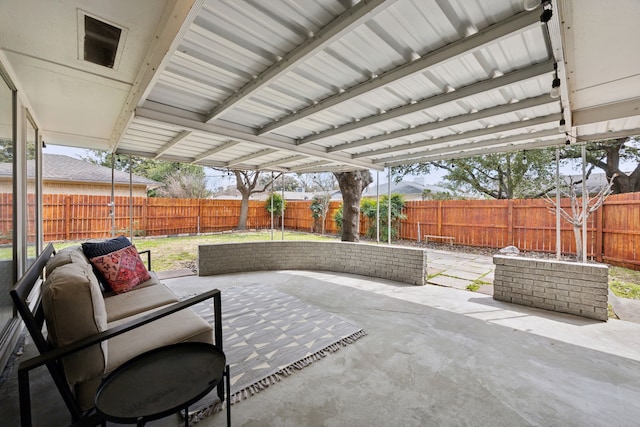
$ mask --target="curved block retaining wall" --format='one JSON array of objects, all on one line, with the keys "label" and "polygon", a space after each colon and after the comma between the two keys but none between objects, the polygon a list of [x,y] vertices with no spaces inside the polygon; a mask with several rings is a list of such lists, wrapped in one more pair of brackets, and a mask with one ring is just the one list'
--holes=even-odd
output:
[{"label": "curved block retaining wall", "polygon": [[199,245],[198,258],[198,275],[203,276],[250,271],[273,270],[320,270],[356,274],[392,280],[417,285],[424,285],[426,280],[427,258],[426,251],[421,249],[361,243],[305,241],[268,241],[266,242],[236,243]]},{"label": "curved block retaining wall", "polygon": [[496,266],[494,277],[494,299],[529,306],[582,316],[599,320],[608,321],[608,266],[603,264],[589,264],[552,260],[546,260],[495,255],[492,260]]}]

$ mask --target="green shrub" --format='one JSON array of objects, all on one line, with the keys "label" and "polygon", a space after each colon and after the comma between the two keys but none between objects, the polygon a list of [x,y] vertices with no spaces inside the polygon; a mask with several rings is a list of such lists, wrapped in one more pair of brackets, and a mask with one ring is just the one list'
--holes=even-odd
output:
[{"label": "green shrub", "polygon": [[[276,216],[282,216],[286,207],[286,202],[279,193],[271,193],[267,199],[265,203],[265,208],[270,214],[272,213]],[[271,203],[273,199],[273,204]]]},{"label": "green shrub", "polygon": [[341,204],[334,214],[334,220],[336,224],[337,230],[340,231],[342,230],[343,220],[343,204]]},{"label": "green shrub", "polygon": [[[401,220],[406,219],[406,215],[401,212],[406,204],[403,196],[399,194],[391,194],[391,236],[393,240],[397,237],[399,225]],[[367,236],[371,238],[376,238],[376,225],[377,203],[375,199],[366,198],[361,200],[361,204],[360,208],[363,216],[368,219],[369,226],[367,230]],[[388,212],[389,200],[388,196],[384,195],[380,198],[380,236],[383,240],[387,238],[388,234]]]}]

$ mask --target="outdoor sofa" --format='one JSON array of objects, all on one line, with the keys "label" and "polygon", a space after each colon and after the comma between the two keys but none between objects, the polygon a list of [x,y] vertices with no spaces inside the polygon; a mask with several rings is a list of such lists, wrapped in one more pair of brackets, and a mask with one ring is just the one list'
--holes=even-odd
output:
[{"label": "outdoor sofa", "polygon": [[[103,378],[126,361],[149,350],[176,343],[191,341],[215,344],[222,349],[222,335],[220,321],[220,294],[217,289],[179,303],[174,293],[159,281],[156,274],[146,269],[134,247],[129,242],[129,265],[120,272],[116,286],[125,285],[117,291],[106,290],[100,280],[118,275],[113,265],[108,265],[105,273],[96,268],[95,257],[91,263],[82,246],[69,247],[56,252],[50,243],[12,290],[11,295],[39,351],[39,356],[21,363],[19,370],[21,417],[22,425],[30,425],[29,371],[44,364],[48,367],[75,421],[85,418],[94,404],[95,393]],[[213,298],[215,317],[215,334],[212,325],[187,307]],[[29,301],[37,291],[31,291],[41,283],[40,297],[35,307],[30,307]],[[106,256],[110,264],[114,253],[123,251],[119,249]],[[127,281],[139,282],[128,289]],[[217,393],[222,396],[223,390],[220,386]],[[44,329],[48,331],[45,338]]]}]

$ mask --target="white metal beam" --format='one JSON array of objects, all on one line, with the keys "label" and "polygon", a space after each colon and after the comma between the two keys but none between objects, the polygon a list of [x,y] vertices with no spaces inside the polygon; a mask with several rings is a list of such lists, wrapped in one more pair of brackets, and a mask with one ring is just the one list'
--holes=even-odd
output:
[{"label": "white metal beam", "polygon": [[158,159],[160,157],[165,153],[171,148],[193,133],[190,131],[182,131],[159,149],[156,153],[154,159]]},{"label": "white metal beam", "polygon": [[620,138],[640,135],[640,128],[636,128],[632,129],[626,129],[618,131],[600,133],[596,134],[582,134],[578,133],[577,138],[571,135],[567,135],[567,139],[568,139],[573,143],[577,142],[576,139],[579,141],[601,141]]},{"label": "white metal beam", "polygon": [[205,0],[172,0],[167,3],[156,33],[138,72],[117,120],[110,138],[109,145],[110,150],[115,152],[121,139],[133,118],[135,108],[145,100],[172,54],[181,42],[182,36],[197,16]]},{"label": "white metal beam", "polygon": [[201,161],[215,154],[230,148],[239,144],[239,141],[227,141],[219,146],[209,150],[201,154],[194,159],[192,163],[196,163]]},{"label": "white metal beam", "polygon": [[329,163],[328,161],[318,161],[306,164],[305,164],[291,168],[289,169],[293,172],[297,172],[301,173],[305,171],[312,171],[317,170],[318,166],[323,166]]},{"label": "white metal beam", "polygon": [[270,149],[265,149],[243,156],[237,158],[227,162],[225,166],[230,168],[231,167],[246,162],[246,161],[261,157],[271,154],[279,150],[268,148]]},{"label": "white metal beam", "polygon": [[471,36],[459,40],[434,51],[418,59],[400,66],[384,73],[377,77],[354,86],[340,93],[331,96],[265,126],[260,130],[259,135],[267,133],[341,103],[422,71],[428,68],[470,53],[488,44],[493,43],[505,37],[522,32],[532,27],[541,25],[539,18],[539,12],[522,12],[500,23],[492,25]]},{"label": "white metal beam", "polygon": [[573,111],[573,119],[572,126],[578,126],[585,125],[628,117],[636,116],[640,116],[640,98],[636,98],[627,100]]},{"label": "white metal beam", "polygon": [[[476,150],[464,150],[457,152],[451,152],[433,156],[426,156],[413,159],[410,161],[389,162],[385,164],[385,167],[399,166],[409,164],[449,160],[479,156],[488,154],[503,153],[526,150],[530,150],[563,145],[565,141],[563,138],[550,140],[536,141],[518,144],[512,143],[505,145],[496,145],[490,148],[483,148]],[[500,144],[500,141],[494,141],[495,144]]]},{"label": "white metal beam", "polygon": [[[444,143],[470,139],[493,134],[499,134],[523,128],[529,128],[539,125],[558,121],[561,116],[558,112],[558,114],[547,115],[524,121],[510,123],[492,127],[488,127],[458,134],[449,135],[444,137],[436,138],[409,143],[381,149],[372,150],[351,156],[355,158],[362,156],[368,157],[408,150],[442,144]],[[558,129],[553,129],[552,134],[559,134]],[[412,157],[411,155],[406,155],[406,159]],[[380,163],[376,159],[375,163]]]},{"label": "white metal beam", "polygon": [[[412,160],[417,157],[421,157],[439,155],[469,149],[477,149],[487,147],[498,144],[503,144],[522,141],[535,140],[552,136],[558,136],[558,129],[548,129],[543,131],[513,135],[507,137],[501,138],[478,141],[470,141],[453,145],[442,146],[408,154],[388,157],[375,160],[375,163],[381,163],[385,164],[391,162],[396,162],[402,160]],[[473,136],[465,134],[459,135],[454,135],[458,140],[471,138]],[[442,143],[441,139],[435,139],[431,140],[434,145]]]},{"label": "white metal beam", "polygon": [[296,156],[292,156],[277,160],[272,161],[258,165],[257,168],[260,169],[265,169],[276,166],[282,165],[307,158],[308,158],[308,156],[300,155],[294,155]]},{"label": "white metal beam", "polygon": [[207,115],[206,123],[218,117],[237,103],[269,84],[280,76],[292,69],[330,44],[375,15],[393,5],[398,0],[362,0],[354,6],[343,13],[287,54],[279,61],[270,66],[259,75],[216,107]]},{"label": "white metal beam", "polygon": [[367,117],[355,122],[350,123],[323,131],[306,137],[299,140],[298,143],[302,144],[315,141],[332,136],[355,130],[360,128],[420,111],[440,105],[516,83],[547,74],[553,71],[554,60],[548,60],[541,63],[519,70],[508,73],[498,77],[480,81],[450,92],[430,97],[414,103],[406,105],[390,110],[383,114],[378,114]]},{"label": "white metal beam", "polygon": [[[403,129],[385,134],[376,135],[376,136],[331,147],[326,150],[332,152],[358,147],[388,140],[417,134],[452,126],[475,121],[490,117],[506,114],[525,109],[539,106],[551,103],[557,103],[557,100],[550,98],[546,93],[539,96],[508,104],[504,104],[479,111],[475,113],[456,116],[440,121],[432,122],[410,128]],[[368,152],[352,155],[353,158],[368,156]]]},{"label": "white metal beam", "polygon": [[[368,160],[353,160],[349,154],[327,153],[325,149],[311,145],[297,146],[294,140],[279,136],[257,136],[250,127],[236,125],[218,120],[213,124],[204,123],[196,114],[172,107],[164,106],[161,111],[142,107],[136,109],[136,120],[146,121],[151,124],[156,123],[166,126],[174,126],[181,129],[207,133],[228,139],[257,144],[263,147],[277,149],[281,151],[320,158],[343,164],[354,169],[383,169]],[[144,105],[156,105],[153,103],[147,103]]]}]

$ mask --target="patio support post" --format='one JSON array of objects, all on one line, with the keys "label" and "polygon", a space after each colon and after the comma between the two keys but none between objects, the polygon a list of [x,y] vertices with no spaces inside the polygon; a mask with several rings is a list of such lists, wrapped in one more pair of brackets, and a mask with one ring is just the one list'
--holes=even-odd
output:
[{"label": "patio support post", "polygon": [[557,205],[556,212],[556,257],[559,261],[561,257],[561,227],[560,204],[561,200],[560,195],[560,171],[559,166],[560,154],[560,150],[557,146],[556,151],[556,207]]},{"label": "patio support post", "polygon": [[271,239],[273,242],[274,238],[274,207],[273,203],[274,185],[274,179],[273,170],[271,173],[271,191],[270,204],[271,210],[270,208],[271,214],[270,218],[271,220]]},{"label": "patio support post", "polygon": [[587,211],[587,204],[589,195],[588,195],[586,183],[586,144],[583,144],[581,148],[582,164],[582,213],[583,219],[582,230],[583,240],[582,238],[583,253],[582,262],[585,263],[587,262],[587,218],[588,220]]},{"label": "patio support post", "polygon": [[130,204],[129,208],[130,224],[130,239],[133,244],[133,202],[132,179],[132,157],[133,156],[129,155],[129,190]]},{"label": "patio support post", "polygon": [[284,242],[284,222],[285,218],[284,217],[285,211],[284,207],[285,195],[285,174],[283,173],[281,174],[282,180],[281,178],[282,184],[282,201],[283,207],[282,205],[281,225],[282,239]]},{"label": "patio support post", "polygon": [[389,167],[388,170],[388,202],[387,217],[388,215],[387,222],[387,230],[388,244],[391,244],[391,167]]},{"label": "patio support post", "polygon": [[376,240],[379,245],[380,241],[380,208],[379,203],[380,199],[379,194],[379,171],[376,171]]},{"label": "patio support post", "polygon": [[116,155],[114,151],[112,154],[111,171],[111,200],[110,205],[111,227],[111,237],[115,237],[115,178],[115,163],[116,159],[115,158]]},{"label": "patio support post", "polygon": [[32,425],[31,412],[30,385],[29,387],[29,372],[24,370],[18,370],[19,395],[20,409],[20,414],[21,426],[25,427],[29,427]]}]

